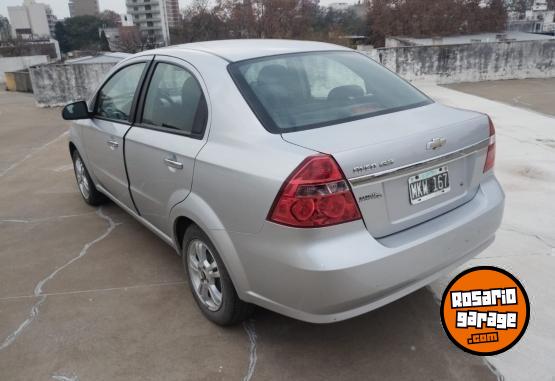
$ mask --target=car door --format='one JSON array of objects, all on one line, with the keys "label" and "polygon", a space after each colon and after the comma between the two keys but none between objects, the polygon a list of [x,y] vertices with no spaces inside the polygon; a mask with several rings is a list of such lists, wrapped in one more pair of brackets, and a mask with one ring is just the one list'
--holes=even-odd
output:
[{"label": "car door", "polygon": [[146,74],[148,65],[153,56],[146,56],[130,61],[111,75],[104,83],[96,95],[94,102],[93,116],[84,126],[82,130],[84,145],[89,166],[98,184],[119,201],[132,209],[133,205],[129,192],[123,152],[124,137],[131,125],[134,111],[134,106],[140,90],[140,86]]},{"label": "car door", "polygon": [[172,207],[186,198],[191,188],[195,159],[198,153],[206,142],[205,131],[208,120],[208,109],[205,93],[205,89],[199,74],[192,66],[179,59],[157,56],[147,78],[147,84],[141,96],[137,116],[137,122],[125,137],[125,153],[131,193],[140,215],[164,233],[171,236],[171,228],[168,224],[168,218]]}]

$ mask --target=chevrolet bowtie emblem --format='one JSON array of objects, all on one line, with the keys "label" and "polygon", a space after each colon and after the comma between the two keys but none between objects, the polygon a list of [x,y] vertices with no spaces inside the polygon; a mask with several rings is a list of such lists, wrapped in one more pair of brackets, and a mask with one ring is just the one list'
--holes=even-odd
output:
[{"label": "chevrolet bowtie emblem", "polygon": [[426,149],[429,150],[434,150],[439,148],[445,145],[446,143],[446,138],[434,138],[427,143]]}]

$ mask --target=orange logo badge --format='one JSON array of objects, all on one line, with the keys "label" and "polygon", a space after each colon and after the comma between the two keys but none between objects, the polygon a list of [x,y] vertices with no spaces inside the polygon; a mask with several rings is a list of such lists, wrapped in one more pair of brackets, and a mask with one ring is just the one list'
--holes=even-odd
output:
[{"label": "orange logo badge", "polygon": [[511,274],[504,270],[494,267],[485,266],[468,269],[453,279],[444,292],[441,305],[441,318],[444,329],[450,339],[460,348],[467,352],[477,355],[493,355],[501,353],[512,347],[523,335],[529,322],[530,308],[528,297],[521,283]]}]

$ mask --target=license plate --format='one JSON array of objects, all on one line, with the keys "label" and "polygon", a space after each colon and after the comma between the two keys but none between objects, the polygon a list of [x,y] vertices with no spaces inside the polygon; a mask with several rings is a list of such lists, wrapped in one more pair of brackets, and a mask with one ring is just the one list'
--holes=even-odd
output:
[{"label": "license plate", "polygon": [[447,166],[444,166],[415,175],[409,178],[408,182],[408,186],[410,201],[412,205],[420,203],[446,193],[450,191],[450,184]]}]

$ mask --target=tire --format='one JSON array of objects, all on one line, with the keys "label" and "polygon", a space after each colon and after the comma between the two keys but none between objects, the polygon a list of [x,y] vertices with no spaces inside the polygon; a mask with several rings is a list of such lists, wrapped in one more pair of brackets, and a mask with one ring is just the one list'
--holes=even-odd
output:
[{"label": "tire", "polygon": [[[192,294],[203,315],[209,320],[221,326],[235,325],[249,317],[253,310],[253,306],[240,300],[227,271],[219,254],[206,234],[197,225],[192,225],[185,231],[182,247],[182,260]],[[204,261],[204,266],[199,264]]]},{"label": "tire", "polygon": [[92,206],[98,206],[106,202],[107,198],[101,193],[97,190],[82,159],[77,150],[74,150],[72,154],[72,160],[78,188],[83,198],[86,203]]}]

